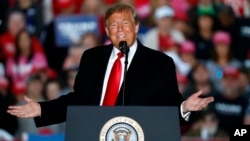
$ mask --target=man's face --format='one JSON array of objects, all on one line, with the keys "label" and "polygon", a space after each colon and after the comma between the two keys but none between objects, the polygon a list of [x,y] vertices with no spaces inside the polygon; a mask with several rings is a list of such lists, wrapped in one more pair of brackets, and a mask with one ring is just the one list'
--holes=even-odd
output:
[{"label": "man's face", "polygon": [[136,24],[131,12],[126,11],[122,11],[122,12],[112,14],[108,19],[106,25],[105,29],[108,36],[115,47],[119,47],[119,42],[122,41],[127,41],[128,46],[130,47],[135,41],[136,40],[139,26],[139,24]]}]

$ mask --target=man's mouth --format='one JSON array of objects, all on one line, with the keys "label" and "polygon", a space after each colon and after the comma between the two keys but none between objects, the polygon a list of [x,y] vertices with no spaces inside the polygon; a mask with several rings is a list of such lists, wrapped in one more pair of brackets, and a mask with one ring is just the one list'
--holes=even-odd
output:
[{"label": "man's mouth", "polygon": [[125,34],[121,34],[121,35],[116,36],[119,38],[125,38]]}]

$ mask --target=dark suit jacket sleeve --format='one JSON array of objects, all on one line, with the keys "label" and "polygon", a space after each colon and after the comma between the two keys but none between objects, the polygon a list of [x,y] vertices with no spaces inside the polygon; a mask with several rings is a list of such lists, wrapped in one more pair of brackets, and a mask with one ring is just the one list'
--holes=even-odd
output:
[{"label": "dark suit jacket sleeve", "polygon": [[39,102],[39,103],[41,107],[41,115],[40,117],[36,117],[34,118],[36,126],[38,127],[45,126],[53,124],[55,124],[63,122],[66,120],[67,108],[68,99],[74,95],[74,93],[73,92],[66,95],[62,96],[55,100],[43,102]]},{"label": "dark suit jacket sleeve", "polygon": [[176,75],[176,70],[175,65],[172,59],[173,58],[167,57],[163,63],[166,63],[162,65],[162,69],[158,71],[163,74],[162,75],[165,83],[162,83],[166,86],[162,86],[163,90],[164,91],[170,95],[172,96],[167,96],[168,98],[168,105],[172,106],[170,105],[178,106],[180,120],[180,124],[183,125],[187,123],[182,117],[181,114],[180,108],[181,104],[184,100],[183,96],[182,95],[179,91],[178,86]]}]

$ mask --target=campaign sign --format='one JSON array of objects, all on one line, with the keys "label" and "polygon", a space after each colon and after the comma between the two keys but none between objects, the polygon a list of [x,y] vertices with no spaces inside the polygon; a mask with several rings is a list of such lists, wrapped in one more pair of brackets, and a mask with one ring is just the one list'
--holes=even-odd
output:
[{"label": "campaign sign", "polygon": [[84,34],[88,32],[92,32],[98,35],[99,35],[99,27],[98,22],[99,24],[98,17],[99,16],[91,15],[72,15],[68,16],[60,16],[56,17],[55,22],[55,33],[56,45],[59,46],[69,46],[73,44],[71,43],[77,43]]}]

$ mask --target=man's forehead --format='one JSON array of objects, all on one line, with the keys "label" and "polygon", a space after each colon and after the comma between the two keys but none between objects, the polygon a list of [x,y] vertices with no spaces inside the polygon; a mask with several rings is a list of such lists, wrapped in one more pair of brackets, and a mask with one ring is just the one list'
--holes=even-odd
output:
[{"label": "man's forehead", "polygon": [[128,10],[120,10],[122,11],[118,11],[111,14],[109,18],[115,15],[121,15],[122,14],[124,16],[132,16],[132,12]]},{"label": "man's forehead", "polygon": [[112,14],[107,20],[110,22],[112,22],[120,20],[125,21],[129,20],[133,20],[132,14],[131,14],[127,12],[123,11],[121,12],[117,12]]}]

